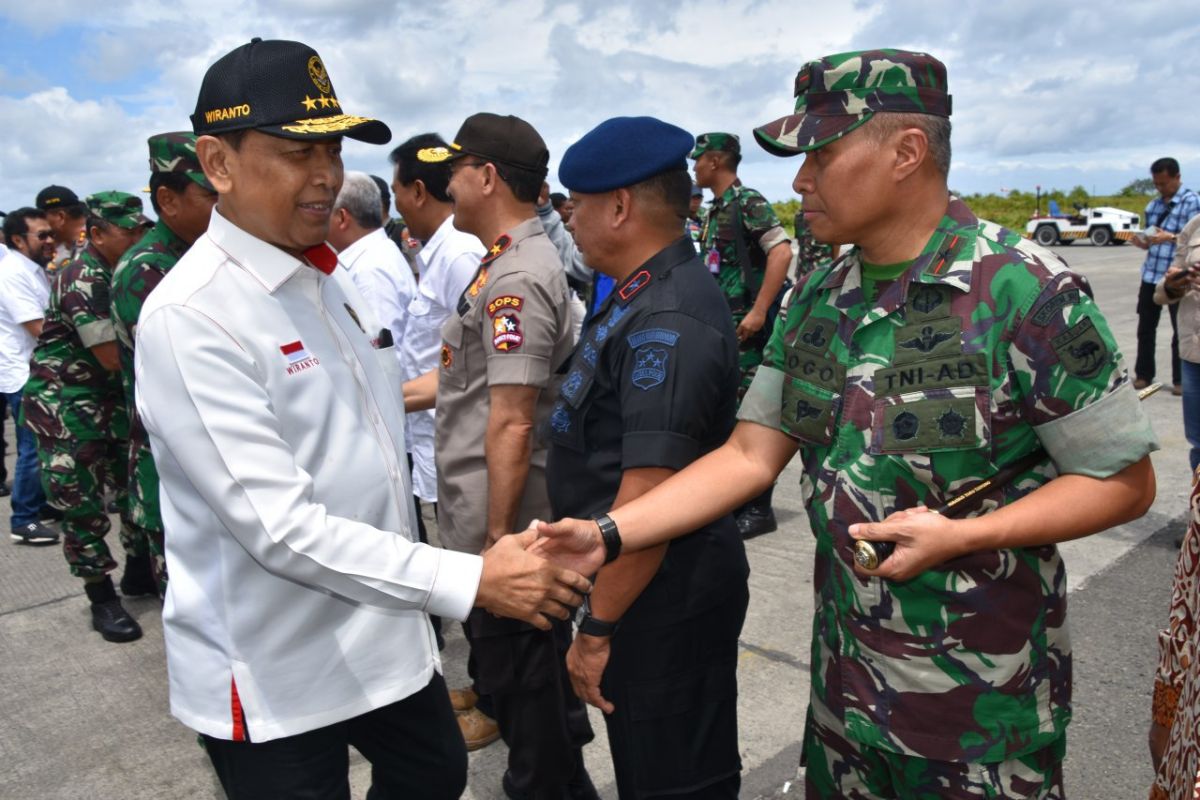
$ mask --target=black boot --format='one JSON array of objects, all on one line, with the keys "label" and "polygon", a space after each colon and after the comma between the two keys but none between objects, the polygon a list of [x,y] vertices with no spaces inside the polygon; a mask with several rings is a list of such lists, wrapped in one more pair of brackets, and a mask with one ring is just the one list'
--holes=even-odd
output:
[{"label": "black boot", "polygon": [[126,597],[149,596],[158,596],[158,586],[153,574],[151,557],[147,554],[135,556],[127,555],[124,572],[119,585],[121,593]]},{"label": "black boot", "polygon": [[739,533],[744,540],[775,531],[778,527],[772,507],[772,500],[774,483],[765,492],[750,501],[737,512],[736,522]]},{"label": "black boot", "polygon": [[136,621],[127,612],[116,595],[114,587],[110,577],[106,576],[100,581],[85,583],[85,591],[91,603],[92,626],[108,642],[128,642],[142,637],[142,630]]}]

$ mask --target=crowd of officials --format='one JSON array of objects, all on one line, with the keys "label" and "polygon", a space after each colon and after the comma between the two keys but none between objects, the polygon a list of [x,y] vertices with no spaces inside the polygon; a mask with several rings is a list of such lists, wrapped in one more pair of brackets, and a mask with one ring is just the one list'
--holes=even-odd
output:
[{"label": "crowd of officials", "polygon": [[[530,123],[513,115],[474,113],[451,139],[421,133],[390,151],[390,179],[342,170],[342,137],[383,145],[392,138],[385,123],[344,111],[319,54],[299,42],[252,40],[212,64],[200,87],[190,130],[149,136],[151,222],[138,195],[51,186],[5,217],[0,264],[0,387],[17,427],[11,538],[32,546],[61,542],[70,571],[82,580],[96,632],[115,643],[142,636],[120,596],[161,595],[172,714],[197,733],[230,798],[348,798],[347,746],[372,763],[370,798],[457,798],[465,788],[466,752],[504,738],[509,760],[499,783],[508,798],[597,798],[581,749],[594,737],[585,703],[602,708],[620,798],[738,796],[737,642],[750,600],[744,540],[776,530],[771,490],[795,454],[816,549],[811,692],[802,738],[806,797],[1060,797],[1072,683],[1064,566],[1055,545],[1141,516],[1154,498],[1154,434],[1134,390],[1153,378],[1152,362],[1131,378],[1086,282],[1049,251],[982,219],[947,191],[951,105],[945,66],[928,54],[888,49],[831,55],[805,64],[796,77],[794,111],[753,131],[755,143],[778,157],[805,155],[793,185],[805,204],[789,233],[764,197],[737,179],[743,141],[730,131],[695,135],[654,117],[611,117],[566,149],[556,177],[570,194],[549,192],[547,144]],[[1154,706],[1155,798],[1189,797],[1200,770],[1194,619],[1200,512],[1184,544]],[[1200,238],[1182,214],[1178,164],[1155,164],[1171,176],[1150,254],[1175,260],[1147,294],[1193,324],[1200,280],[1189,268]],[[449,689],[441,678],[442,630],[460,622],[469,644],[470,687]],[[963,510],[947,502],[1011,464],[1022,466]],[[117,513],[123,572],[107,540]],[[1199,423],[1185,410],[1195,467]]]}]

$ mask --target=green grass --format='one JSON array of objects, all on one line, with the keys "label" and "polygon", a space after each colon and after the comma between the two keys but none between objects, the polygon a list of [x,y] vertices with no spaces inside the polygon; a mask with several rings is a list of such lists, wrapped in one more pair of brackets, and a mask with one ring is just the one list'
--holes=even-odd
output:
[{"label": "green grass", "polygon": [[[1035,209],[1035,195],[1031,193],[1013,192],[1007,197],[992,194],[984,195],[966,195],[961,197],[978,217],[1023,232]],[[1048,199],[1055,199],[1065,214],[1073,210],[1072,202],[1081,202],[1087,207],[1109,206],[1136,213],[1143,217],[1145,207],[1152,197],[1144,195],[1124,196],[1099,196],[1088,198],[1080,195],[1078,189],[1068,193],[1054,189],[1048,194],[1042,194],[1040,202],[1041,213],[1047,213]],[[794,234],[794,217],[800,206],[800,201],[794,198],[771,203],[782,224],[790,233]]]}]

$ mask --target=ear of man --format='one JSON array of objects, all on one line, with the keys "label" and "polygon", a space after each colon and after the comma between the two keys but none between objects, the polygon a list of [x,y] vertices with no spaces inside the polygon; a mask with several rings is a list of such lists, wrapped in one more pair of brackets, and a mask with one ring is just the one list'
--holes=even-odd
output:
[{"label": "ear of man", "polygon": [[919,128],[909,127],[894,131],[891,137],[891,143],[894,154],[893,172],[897,182],[903,181],[920,170],[935,169],[929,161],[929,141],[925,132]]},{"label": "ear of man", "polygon": [[233,162],[236,158],[236,152],[229,144],[214,136],[206,135],[198,137],[196,145],[197,156],[204,172],[210,183],[219,194],[226,194],[230,192],[233,186]]}]

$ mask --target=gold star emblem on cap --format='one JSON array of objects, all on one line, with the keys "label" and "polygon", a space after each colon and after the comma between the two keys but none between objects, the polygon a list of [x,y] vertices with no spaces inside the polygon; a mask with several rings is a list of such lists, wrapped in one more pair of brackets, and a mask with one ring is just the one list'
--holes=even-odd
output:
[{"label": "gold star emblem on cap", "polygon": [[302,102],[302,103],[308,111],[314,111],[316,107],[317,101],[311,98],[307,94]]},{"label": "gold star emblem on cap", "polygon": [[320,106],[323,108],[328,108],[330,104],[328,97],[322,95],[319,99]]}]

